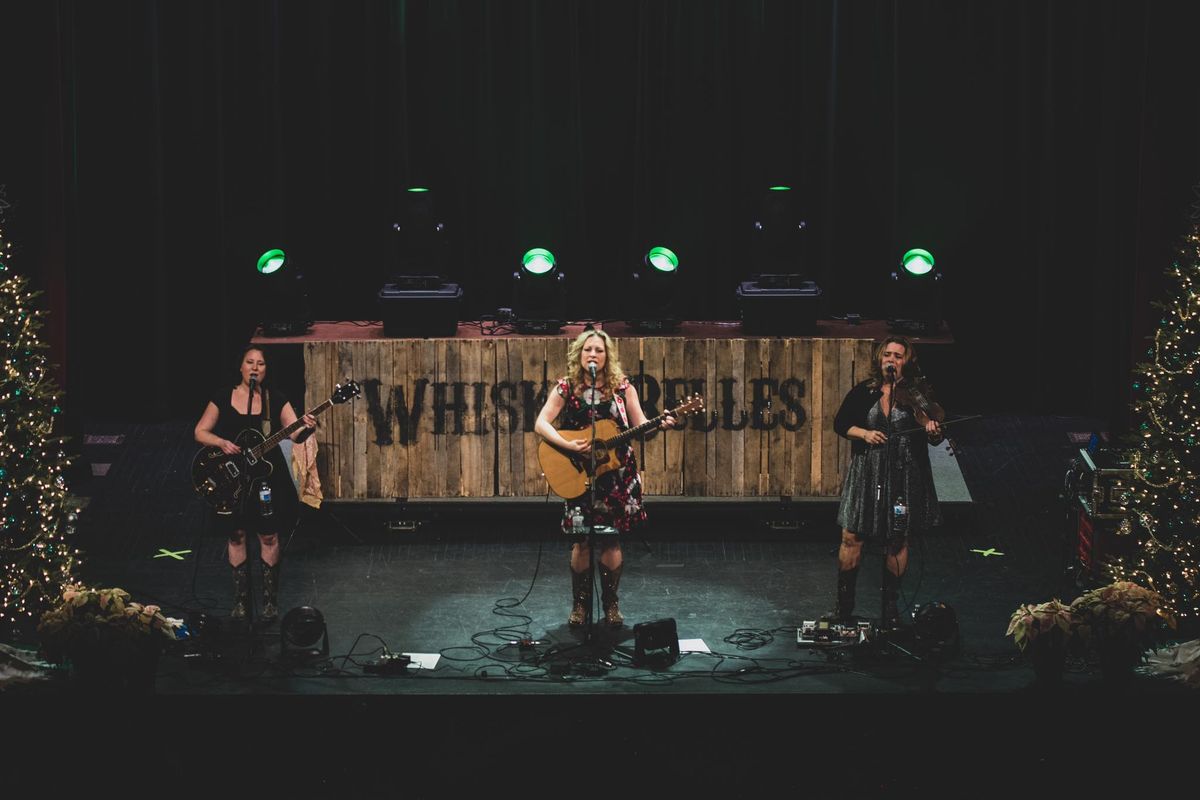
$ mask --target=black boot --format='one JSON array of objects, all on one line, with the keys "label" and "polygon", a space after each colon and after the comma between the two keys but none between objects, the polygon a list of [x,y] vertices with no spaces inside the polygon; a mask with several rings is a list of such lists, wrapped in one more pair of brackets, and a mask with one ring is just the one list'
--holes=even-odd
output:
[{"label": "black boot", "polygon": [[855,565],[852,569],[838,571],[836,605],[833,615],[837,621],[850,624],[854,622],[853,612],[855,604],[856,584],[859,567]]},{"label": "black boot", "polygon": [[264,561],[260,561],[262,574],[263,594],[263,605],[259,618],[260,622],[267,623],[275,621],[278,617],[277,595],[279,579],[279,565],[269,565]]},{"label": "black boot", "polygon": [[885,569],[883,586],[884,608],[883,620],[885,627],[892,629],[900,627],[898,607],[898,594],[900,578]]},{"label": "black boot", "polygon": [[232,567],[235,589],[234,604],[230,614],[231,619],[237,621],[243,621],[248,617],[249,597],[249,576],[248,561],[243,561],[240,565]]},{"label": "black boot", "polygon": [[573,607],[568,619],[568,626],[577,627],[585,623],[591,603],[592,592],[590,572],[576,572],[571,569]]},{"label": "black boot", "polygon": [[602,564],[599,568],[601,577],[602,601],[606,622],[613,627],[623,625],[624,619],[620,611],[618,601],[618,589],[623,565],[611,570]]}]

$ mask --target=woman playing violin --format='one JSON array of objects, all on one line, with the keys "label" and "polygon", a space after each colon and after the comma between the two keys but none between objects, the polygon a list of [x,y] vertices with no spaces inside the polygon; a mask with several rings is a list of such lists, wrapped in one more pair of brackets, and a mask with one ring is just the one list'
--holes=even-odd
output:
[{"label": "woman playing violin", "polygon": [[[850,463],[845,476],[838,514],[841,537],[835,618],[852,622],[857,574],[865,539],[886,542],[886,570],[884,578],[884,622],[893,626],[898,623],[897,599],[900,579],[907,566],[907,536],[942,524],[926,443],[941,443],[943,412],[930,397],[927,387],[916,379],[916,354],[912,343],[903,336],[889,336],[874,350],[873,375],[848,391],[834,419],[834,432],[853,441]],[[907,506],[906,530],[893,531],[893,509],[898,501]]]}]

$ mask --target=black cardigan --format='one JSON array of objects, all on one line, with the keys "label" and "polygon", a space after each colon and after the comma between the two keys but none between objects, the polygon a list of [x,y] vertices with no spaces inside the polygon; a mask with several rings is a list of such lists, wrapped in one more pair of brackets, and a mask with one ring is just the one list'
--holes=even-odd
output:
[{"label": "black cardigan", "polygon": [[[869,380],[856,385],[846,394],[834,419],[834,432],[845,438],[850,438],[848,432],[850,427],[855,426],[868,429],[867,419],[869,412],[882,395],[881,389],[869,387]],[[867,451],[869,445],[860,439],[852,439],[852,456]]]},{"label": "black cardigan", "polygon": [[[834,431],[839,435],[849,439],[848,429],[854,425],[868,430],[867,418],[871,409],[883,394],[881,389],[869,387],[869,381],[864,381],[853,387],[844,398],[834,420]],[[867,450],[869,446],[864,440],[852,439],[852,455],[857,455]],[[943,439],[939,437],[930,441],[936,445]]]}]

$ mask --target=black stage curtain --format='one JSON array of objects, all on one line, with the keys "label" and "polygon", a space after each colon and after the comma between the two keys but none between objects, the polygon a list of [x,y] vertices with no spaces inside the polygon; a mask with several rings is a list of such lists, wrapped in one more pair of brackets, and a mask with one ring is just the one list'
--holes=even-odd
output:
[{"label": "black stage curtain", "polygon": [[687,318],[736,318],[735,284],[751,270],[745,252],[760,193],[773,182],[792,185],[808,224],[808,267],[824,291],[822,315],[884,315],[884,278],[909,246],[931,248],[946,273],[958,356],[953,374],[931,376],[973,409],[1092,414],[1124,420],[1131,366],[1156,320],[1149,307],[1187,221],[1200,168],[1191,38],[1200,27],[1200,3],[1139,2],[664,0],[229,2],[20,2],[0,9],[4,104],[0,183],[6,186],[8,233],[19,248],[13,266],[35,277],[64,321],[53,334],[76,416],[144,418],[199,411],[206,388],[230,372],[256,317],[254,262],[262,250],[280,244],[306,268],[317,319],[378,319],[375,296],[394,259],[390,228],[408,185],[432,186],[455,245],[449,273],[466,287],[464,315],[475,318],[509,302],[508,279],[522,251],[536,244],[554,249],[569,277],[572,317],[621,317],[625,277],[649,244],[667,242],[679,252]]}]

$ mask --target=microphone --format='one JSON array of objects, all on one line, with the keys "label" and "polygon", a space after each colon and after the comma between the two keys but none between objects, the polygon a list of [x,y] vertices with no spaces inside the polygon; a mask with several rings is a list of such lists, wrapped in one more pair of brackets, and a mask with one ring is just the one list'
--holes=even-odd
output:
[{"label": "microphone", "polygon": [[895,372],[895,368],[893,364],[889,364],[885,366],[885,373],[889,376],[893,376]]},{"label": "microphone", "polygon": [[588,367],[594,384],[596,378],[597,368],[595,362],[589,362]]},{"label": "microphone", "polygon": [[257,376],[254,374],[252,374],[249,379],[249,393],[252,395],[256,387],[257,381]]}]

